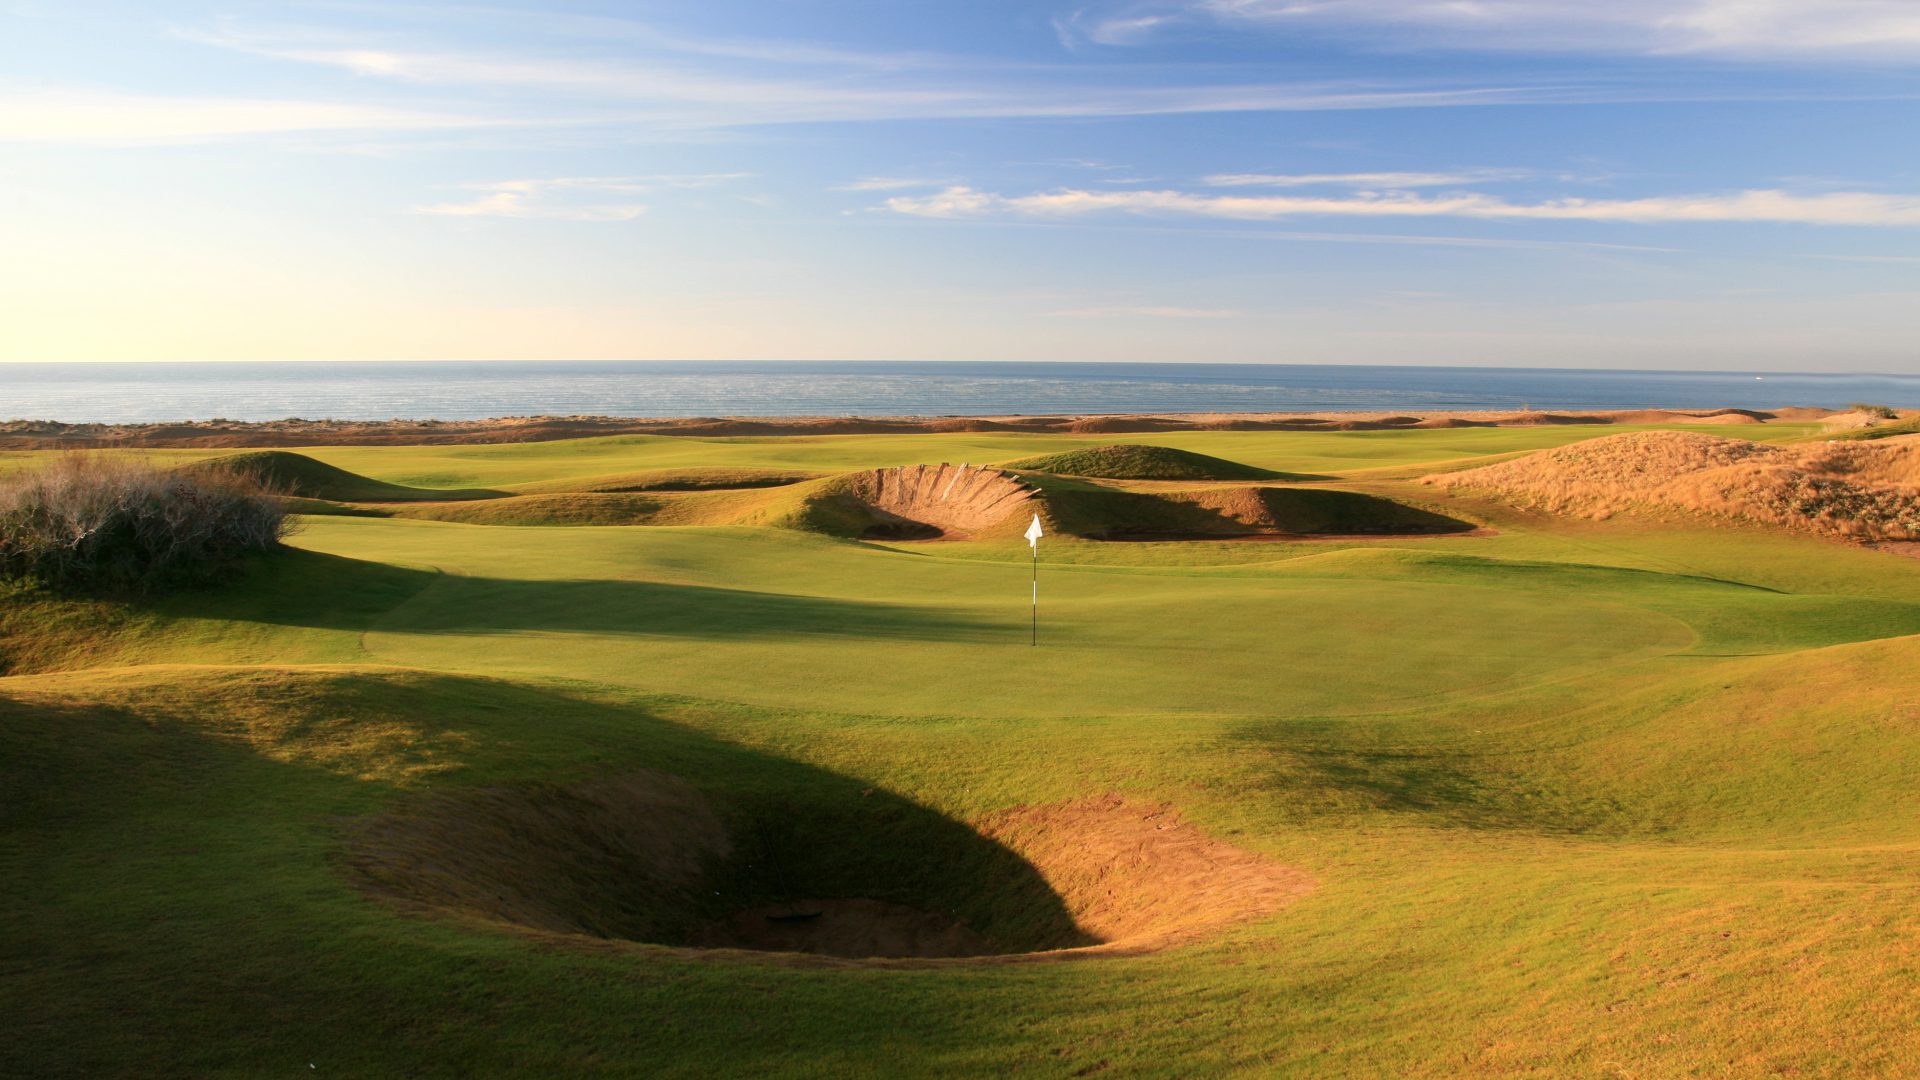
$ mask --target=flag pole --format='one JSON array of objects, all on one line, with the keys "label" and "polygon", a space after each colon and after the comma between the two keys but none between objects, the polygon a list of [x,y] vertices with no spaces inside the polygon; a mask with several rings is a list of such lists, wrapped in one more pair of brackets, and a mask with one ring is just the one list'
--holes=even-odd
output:
[{"label": "flag pole", "polygon": [[1037,512],[1024,536],[1031,546],[1033,563],[1031,632],[1030,645],[1037,647],[1038,561],[1038,541],[1044,534]]}]

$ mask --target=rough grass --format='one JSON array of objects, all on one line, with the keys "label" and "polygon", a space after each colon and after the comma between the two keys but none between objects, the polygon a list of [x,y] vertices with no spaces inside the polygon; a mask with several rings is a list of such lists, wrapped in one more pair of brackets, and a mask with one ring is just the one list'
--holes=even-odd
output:
[{"label": "rough grass", "polygon": [[1856,442],[1779,447],[1678,431],[1621,434],[1486,467],[1431,476],[1432,484],[1492,491],[1556,513],[1579,512],[1600,515],[1641,507],[1662,507],[1841,537],[1904,540],[1920,537],[1920,446],[1909,442],[1863,444]]},{"label": "rough grass", "polygon": [[51,459],[40,469],[13,475],[0,484],[0,580],[30,583],[58,591],[143,593],[218,580],[245,556],[277,549],[290,526],[278,500],[252,477],[222,469],[203,469],[189,475],[171,472],[135,459],[72,454]]},{"label": "rough grass", "polygon": [[1172,447],[1131,444],[1117,444],[1021,459],[1004,463],[1002,467],[1014,470],[1124,480],[1258,480],[1280,478],[1273,471]]},{"label": "rough grass", "polygon": [[1823,434],[1816,437],[1824,441],[1874,441],[1909,435],[1920,434],[1920,416],[1910,419],[1900,420],[1869,427],[1864,427]]}]

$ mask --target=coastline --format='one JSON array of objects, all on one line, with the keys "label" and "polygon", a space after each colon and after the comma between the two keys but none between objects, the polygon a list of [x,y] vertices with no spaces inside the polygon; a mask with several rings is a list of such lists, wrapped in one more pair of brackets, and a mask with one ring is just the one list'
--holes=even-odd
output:
[{"label": "coastline", "polygon": [[1217,430],[1353,431],[1570,425],[1746,425],[1823,422],[1835,427],[1864,425],[1861,414],[1822,408],[1801,407],[1764,410],[1738,408],[1532,411],[1486,410],[1112,413],[978,416],[812,417],[708,417],[512,416],[474,421],[395,420],[375,421],[289,419],[257,422],[215,420],[124,424],[15,421],[0,423],[0,450],[143,448],[238,448],[351,445],[414,445],[536,442],[618,435],[707,437],[798,436],[991,432],[1095,435]]}]

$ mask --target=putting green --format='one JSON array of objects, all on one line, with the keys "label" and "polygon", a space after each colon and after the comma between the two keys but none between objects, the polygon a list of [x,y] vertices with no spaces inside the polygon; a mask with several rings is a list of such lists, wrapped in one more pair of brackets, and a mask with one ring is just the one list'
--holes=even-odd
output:
[{"label": "putting green", "polygon": [[387,522],[326,522],[300,536],[301,545],[363,560],[432,563],[443,575],[372,624],[362,640],[371,661],[444,670],[573,678],[765,705],[859,713],[982,716],[1083,715],[1198,712],[1259,715],[1372,711],[1413,706],[1451,693],[1527,681],[1583,665],[1687,647],[1694,637],[1678,619],[1567,590],[1448,580],[1445,573],[1387,581],[1274,574],[1230,577],[1048,568],[1044,585],[1044,649],[1029,648],[1029,568],[1017,559],[998,564],[816,542],[747,529],[541,530]]}]

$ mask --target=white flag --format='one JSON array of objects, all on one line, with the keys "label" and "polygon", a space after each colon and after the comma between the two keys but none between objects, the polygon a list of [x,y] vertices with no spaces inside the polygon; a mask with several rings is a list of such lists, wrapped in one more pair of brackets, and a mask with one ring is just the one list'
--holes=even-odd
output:
[{"label": "white flag", "polygon": [[1040,520],[1035,513],[1029,527],[1024,535],[1033,549],[1037,552],[1037,541],[1044,535]]}]

